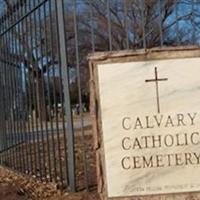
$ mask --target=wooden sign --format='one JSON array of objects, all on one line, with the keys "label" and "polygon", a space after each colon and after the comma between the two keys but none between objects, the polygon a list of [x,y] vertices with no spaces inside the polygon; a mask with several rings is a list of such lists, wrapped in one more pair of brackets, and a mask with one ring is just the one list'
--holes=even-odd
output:
[{"label": "wooden sign", "polygon": [[181,193],[192,192],[200,191],[200,79],[200,48],[177,48],[175,49],[154,49],[150,51],[136,51],[105,53],[95,54],[89,57],[90,61],[91,85],[91,113],[93,117],[93,129],[97,154],[98,181],[99,191],[104,199],[114,198],[129,199],[134,196],[155,195]]}]

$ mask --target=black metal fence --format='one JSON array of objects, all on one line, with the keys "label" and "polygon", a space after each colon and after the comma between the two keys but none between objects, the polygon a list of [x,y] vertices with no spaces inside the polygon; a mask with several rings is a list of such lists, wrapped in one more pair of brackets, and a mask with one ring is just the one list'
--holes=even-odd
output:
[{"label": "black metal fence", "polygon": [[95,172],[95,154],[92,145],[92,135],[89,111],[89,72],[86,57],[90,52],[145,48],[182,45],[199,45],[200,41],[200,14],[200,1],[196,0],[95,0],[25,0],[8,1],[2,0],[1,4],[4,8],[0,20],[0,91],[0,158],[1,164],[18,171],[38,177],[43,181],[55,181],[62,189],[67,188],[73,191],[87,189],[96,185]]}]

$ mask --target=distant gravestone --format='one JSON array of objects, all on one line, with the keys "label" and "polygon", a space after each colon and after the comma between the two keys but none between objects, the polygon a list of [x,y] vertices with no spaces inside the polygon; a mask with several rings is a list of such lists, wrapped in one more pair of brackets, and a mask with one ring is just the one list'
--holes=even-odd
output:
[{"label": "distant gravestone", "polygon": [[131,199],[135,196],[139,196],[148,199],[149,195],[157,195],[150,198],[153,199],[158,199],[162,196],[171,196],[176,199],[176,193],[182,193],[182,199],[188,198],[189,192],[196,192],[200,191],[200,82],[200,48],[170,48],[168,49],[153,49],[150,51],[130,51],[107,53],[98,53],[90,56],[91,92],[91,112],[93,119],[93,129],[95,140],[95,147],[97,151],[97,167],[98,185],[99,191],[103,199]]}]

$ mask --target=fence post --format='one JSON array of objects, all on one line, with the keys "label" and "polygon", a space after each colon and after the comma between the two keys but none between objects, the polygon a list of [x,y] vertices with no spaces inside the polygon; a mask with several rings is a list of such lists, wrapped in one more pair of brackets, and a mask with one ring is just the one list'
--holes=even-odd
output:
[{"label": "fence post", "polygon": [[63,0],[55,0],[56,4],[58,24],[58,30],[60,53],[61,61],[62,75],[64,99],[64,104],[67,122],[67,145],[68,165],[67,173],[68,177],[68,182],[71,192],[75,192],[76,188],[75,177],[75,163],[74,142],[74,136],[73,121],[71,109],[70,94],[69,74],[68,69],[67,60],[66,41],[65,34],[64,21],[64,17]]}]

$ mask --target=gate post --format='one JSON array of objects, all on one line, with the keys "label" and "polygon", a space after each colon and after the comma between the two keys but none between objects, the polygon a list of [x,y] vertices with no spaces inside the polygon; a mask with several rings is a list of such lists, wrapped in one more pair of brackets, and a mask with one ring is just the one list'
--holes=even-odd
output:
[{"label": "gate post", "polygon": [[70,94],[69,74],[68,69],[67,60],[66,41],[65,34],[64,21],[64,17],[63,0],[56,0],[57,17],[59,42],[61,63],[62,72],[62,76],[64,99],[64,104],[65,112],[67,116],[66,118],[67,120],[67,157],[68,165],[67,167],[68,183],[71,191],[74,192],[76,191],[75,174],[75,163],[74,142],[74,136],[73,121],[71,109]]}]

